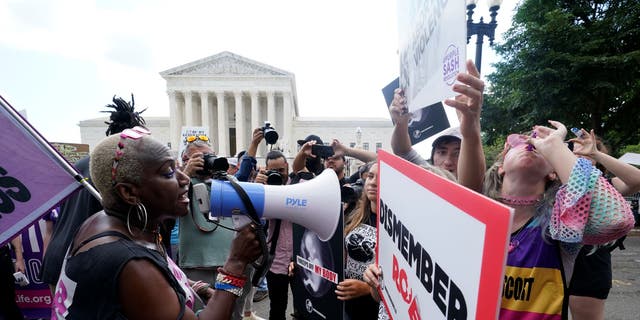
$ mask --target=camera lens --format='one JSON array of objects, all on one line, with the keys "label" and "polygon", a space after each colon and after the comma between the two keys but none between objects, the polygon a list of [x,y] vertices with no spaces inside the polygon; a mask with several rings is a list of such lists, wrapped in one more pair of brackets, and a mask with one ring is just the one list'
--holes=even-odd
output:
[{"label": "camera lens", "polygon": [[270,127],[266,127],[265,129],[264,127],[264,135],[265,141],[269,144],[275,144],[277,141],[279,137],[278,133],[274,129]]},{"label": "camera lens", "polygon": [[218,158],[214,154],[210,153],[204,153],[203,156],[204,163],[203,170],[196,171],[196,174],[201,175],[207,175],[212,174],[215,172],[224,171],[228,171],[229,165],[227,159],[223,157]]},{"label": "camera lens", "polygon": [[282,177],[278,171],[274,170],[270,170],[266,172],[267,178],[267,184],[270,185],[281,185],[283,184],[283,180]]}]

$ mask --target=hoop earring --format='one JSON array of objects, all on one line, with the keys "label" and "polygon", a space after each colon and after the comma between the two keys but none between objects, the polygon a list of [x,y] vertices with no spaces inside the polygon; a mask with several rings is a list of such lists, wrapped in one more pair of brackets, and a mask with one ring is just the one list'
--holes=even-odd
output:
[{"label": "hoop earring", "polygon": [[126,226],[128,231],[131,236],[135,236],[134,235],[131,229],[130,224],[131,208],[132,210],[133,206],[130,206],[127,215],[126,222]]},{"label": "hoop earring", "polygon": [[140,202],[139,201],[136,205],[136,210],[137,216],[140,222],[143,222],[143,225],[142,230],[145,231],[147,226],[148,219],[146,207]]},{"label": "hoop earring", "polygon": [[[147,211],[144,205],[140,202],[139,202],[135,204],[136,217],[140,223],[144,223],[141,229],[143,232],[146,228],[148,220]],[[134,206],[130,206],[130,207],[127,214],[126,224],[128,232],[133,236],[134,235],[131,229],[130,216],[131,218],[131,209],[135,207]]]}]

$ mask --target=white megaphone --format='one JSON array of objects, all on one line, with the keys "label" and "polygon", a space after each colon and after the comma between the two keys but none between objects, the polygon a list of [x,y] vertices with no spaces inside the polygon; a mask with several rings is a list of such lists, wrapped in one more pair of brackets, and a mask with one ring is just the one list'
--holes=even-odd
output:
[{"label": "white megaphone", "polygon": [[[341,210],[341,202],[339,181],[334,170],[325,170],[318,176],[307,182],[284,186],[265,185],[257,183],[237,182],[247,194],[253,205],[259,218],[270,219],[283,219],[302,226],[316,233],[322,241],[327,241],[333,236],[340,218]],[[215,221],[217,217],[232,217],[236,226],[246,225],[250,220],[246,218],[247,210],[241,198],[229,181],[219,180],[214,180],[211,185],[210,197],[205,186],[194,185],[194,194],[200,208],[201,212],[209,212],[209,220]]]}]

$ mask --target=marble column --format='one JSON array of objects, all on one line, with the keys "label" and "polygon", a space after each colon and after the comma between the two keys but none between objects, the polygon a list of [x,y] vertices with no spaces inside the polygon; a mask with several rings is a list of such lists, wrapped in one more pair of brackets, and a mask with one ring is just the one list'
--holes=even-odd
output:
[{"label": "marble column", "polygon": [[169,97],[169,102],[170,114],[169,125],[170,141],[172,150],[178,150],[180,145],[181,132],[182,120],[182,116],[178,106],[176,94],[178,94],[173,90],[169,90],[167,93]]},{"label": "marble column", "polygon": [[266,120],[270,121],[272,127],[276,128],[276,130],[281,129],[277,127],[276,120],[276,116],[275,97],[275,93],[272,91],[268,91],[267,94],[267,118]]},{"label": "marble column", "polygon": [[185,125],[188,126],[192,126],[194,125],[193,116],[193,109],[192,92],[190,91],[186,91],[182,94],[184,94],[185,106]]},{"label": "marble column", "polygon": [[236,153],[242,150],[246,150],[247,146],[245,142],[246,130],[245,126],[245,122],[244,107],[242,99],[242,91],[234,91],[235,111],[235,117],[236,139]]},{"label": "marble column", "polygon": [[251,125],[251,132],[253,132],[253,128],[254,129],[260,126],[261,126],[259,116],[259,96],[257,91],[252,91],[250,92],[251,100],[251,117],[250,121]]},{"label": "marble column", "polygon": [[[251,102],[251,117],[250,121],[251,125],[251,129],[249,131],[251,132],[251,136],[251,140],[253,136],[253,130],[258,127],[261,127],[259,116],[259,96],[257,91],[252,91],[250,92]],[[256,152],[256,156],[262,156],[262,153],[259,147]]]},{"label": "marble column", "polygon": [[228,144],[229,140],[228,137],[228,132],[227,109],[225,103],[225,99],[224,92],[216,92],[217,101],[218,105],[218,138],[217,136],[218,143],[218,147],[217,154],[221,156],[229,156],[229,151]]},{"label": "marble column", "polygon": [[292,96],[290,92],[283,92],[283,131],[283,135],[280,142],[282,147],[283,143],[284,151],[286,156],[291,156],[294,150],[291,148],[295,146],[292,143],[292,121],[295,114],[292,108]]},{"label": "marble column", "polygon": [[211,137],[212,131],[210,124],[210,116],[209,99],[208,92],[204,91],[200,91],[202,92],[199,92],[201,103],[201,124],[203,127],[207,127],[208,132],[207,134]]}]

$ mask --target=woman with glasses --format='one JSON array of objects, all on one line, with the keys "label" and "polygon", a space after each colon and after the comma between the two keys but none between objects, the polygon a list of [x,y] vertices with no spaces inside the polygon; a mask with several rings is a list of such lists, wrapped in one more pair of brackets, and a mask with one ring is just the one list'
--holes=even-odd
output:
[{"label": "woman with glasses", "polygon": [[563,144],[567,131],[563,124],[555,121],[548,121],[552,126],[535,126],[531,135],[512,134],[507,137],[504,149],[496,162],[485,174],[484,191],[486,195],[511,207],[515,210],[511,231],[500,315],[500,319],[545,319],[549,318],[566,319],[568,295],[566,289],[571,278],[576,256],[582,244],[602,244],[625,235],[633,226],[633,219],[629,206],[622,196],[603,178],[601,173],[586,159],[577,157]]},{"label": "woman with glasses", "polygon": [[[231,246],[231,251],[225,264],[219,271],[213,290],[202,284],[189,281],[185,275],[166,254],[158,231],[163,221],[187,215],[189,203],[188,192],[189,179],[176,166],[175,160],[166,146],[151,137],[146,129],[138,127],[107,137],[97,145],[91,155],[90,169],[93,180],[102,197],[103,211],[94,215],[81,226],[66,255],[61,275],[56,287],[52,311],[53,319],[229,319],[234,299],[240,295],[246,278],[242,276],[246,265],[257,257],[260,251],[252,225],[239,230]],[[206,306],[197,317],[191,309],[198,294],[210,296]]]}]

